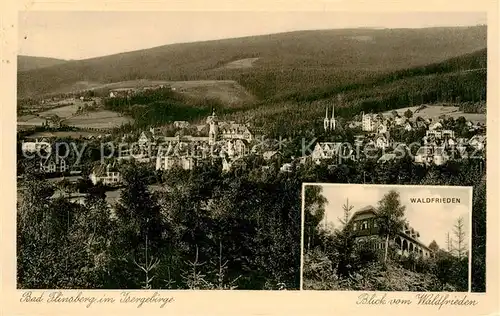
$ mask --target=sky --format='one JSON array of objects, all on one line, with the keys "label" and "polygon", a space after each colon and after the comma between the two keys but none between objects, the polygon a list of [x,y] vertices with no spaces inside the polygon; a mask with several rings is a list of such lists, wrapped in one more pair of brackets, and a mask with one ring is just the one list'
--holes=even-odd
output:
[{"label": "sky", "polygon": [[[377,207],[379,200],[392,189],[399,191],[401,203],[406,207],[405,216],[410,226],[420,233],[420,241],[428,246],[434,239],[441,248],[446,248],[446,233],[450,232],[451,237],[454,225],[459,217],[463,217],[466,234],[467,246],[470,246],[470,232],[472,203],[470,189],[462,187],[442,187],[370,185],[333,184],[329,185],[322,185],[324,197],[329,201],[325,208],[327,221],[329,226],[333,224],[333,227],[342,227],[339,218],[343,218],[343,207],[348,197],[350,205],[354,206],[350,214],[368,205]],[[434,204],[411,203],[410,198],[454,197],[460,199],[460,204]]]},{"label": "sky", "polygon": [[74,11],[70,12],[58,11],[27,11],[19,13],[18,44],[18,54],[22,55],[71,59],[83,59],[154,47],[168,44],[277,33],[300,30],[352,28],[364,27],[377,28],[416,28],[442,26],[465,26],[486,24],[487,18],[485,12],[453,12],[439,13],[418,12],[379,13],[335,12],[134,12]]}]

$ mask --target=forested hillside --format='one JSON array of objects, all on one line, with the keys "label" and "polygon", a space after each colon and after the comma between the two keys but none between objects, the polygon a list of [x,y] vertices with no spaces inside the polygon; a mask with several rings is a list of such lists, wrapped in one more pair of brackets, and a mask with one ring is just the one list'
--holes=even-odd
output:
[{"label": "forested hillside", "polygon": [[57,59],[53,58],[41,57],[27,56],[19,55],[17,58],[17,63],[18,71],[21,72],[31,70],[39,69],[48,67],[61,64],[67,62],[67,60]]},{"label": "forested hillside", "polygon": [[[483,50],[437,63],[405,69],[371,77],[353,84],[345,83],[334,86],[323,87],[264,100],[243,103],[237,107],[229,106],[217,99],[205,98],[193,98],[167,88],[141,92],[129,97],[104,98],[103,104],[106,109],[119,112],[134,119],[137,127],[143,128],[152,125],[161,125],[177,120],[197,121],[206,117],[214,108],[222,118],[244,122],[249,122],[254,126],[258,127],[268,136],[293,136],[316,128],[321,130],[325,107],[335,104],[337,117],[340,125],[362,112],[371,113],[382,112],[412,106],[435,104],[459,106],[466,113],[485,113],[486,87],[487,72],[486,67],[487,51]],[[342,98],[338,100],[339,93]]]},{"label": "forested hillside", "polygon": [[[74,61],[42,69],[18,72],[18,96],[23,97],[55,92],[64,87],[70,87],[79,82],[106,83],[140,79],[165,80],[192,80],[215,79],[236,80],[252,93],[262,99],[288,95],[310,89],[343,85],[355,82],[378,73],[403,69],[416,66],[427,65],[472,52],[486,47],[486,26],[469,27],[414,29],[347,29],[337,30],[303,31],[211,41],[169,45],[138,51],[84,60]],[[228,63],[247,58],[259,58],[246,68],[222,67]]]},{"label": "forested hillside", "polygon": [[[415,67],[377,75],[373,75],[355,83],[345,83],[306,90],[260,102],[250,109],[229,114],[231,119],[250,121],[257,126],[262,126],[267,133],[274,135],[291,136],[314,128],[322,129],[322,118],[325,112],[325,107],[335,104],[336,116],[340,119],[350,119],[362,112],[369,113],[374,113],[412,106],[431,104],[458,105],[468,113],[485,113],[484,109],[486,97],[487,63],[487,52],[485,48],[476,52],[429,65]],[[338,100],[339,93],[342,98]],[[281,117],[277,122],[276,117]]]}]

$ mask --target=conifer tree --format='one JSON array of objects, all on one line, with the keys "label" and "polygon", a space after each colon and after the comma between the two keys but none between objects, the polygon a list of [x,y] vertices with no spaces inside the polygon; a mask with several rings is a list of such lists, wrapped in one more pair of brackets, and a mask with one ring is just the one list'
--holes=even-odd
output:
[{"label": "conifer tree", "polygon": [[339,258],[337,266],[337,276],[342,277],[348,275],[351,262],[351,256],[354,250],[354,234],[350,220],[351,212],[354,206],[350,205],[348,198],[345,203],[342,207],[344,212],[343,217],[340,221],[343,226],[336,231],[335,238],[335,247],[337,251]]},{"label": "conifer tree", "polygon": [[467,251],[467,243],[465,237],[466,235],[464,226],[464,222],[462,217],[459,217],[455,223],[453,232],[455,237],[455,242],[456,246],[455,250],[458,257],[461,258],[466,255]]}]

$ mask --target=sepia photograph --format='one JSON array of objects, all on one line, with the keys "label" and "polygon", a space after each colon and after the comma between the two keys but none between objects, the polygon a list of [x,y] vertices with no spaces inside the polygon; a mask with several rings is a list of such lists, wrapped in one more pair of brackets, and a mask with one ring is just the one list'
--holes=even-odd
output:
[{"label": "sepia photograph", "polygon": [[472,188],[468,187],[378,185],[347,184],[304,184],[304,218],[303,289],[308,290],[395,291],[438,292],[468,292],[470,288],[470,259]]},{"label": "sepia photograph", "polygon": [[[337,290],[361,290],[486,292],[486,284],[487,12],[275,12],[21,11],[18,16],[17,83],[17,289],[279,290]],[[328,183],[357,185],[348,190],[331,192]],[[431,199],[447,198],[456,193],[459,203],[422,202]],[[376,184],[397,185],[395,191],[370,191]],[[443,186],[417,195],[414,185]]]}]

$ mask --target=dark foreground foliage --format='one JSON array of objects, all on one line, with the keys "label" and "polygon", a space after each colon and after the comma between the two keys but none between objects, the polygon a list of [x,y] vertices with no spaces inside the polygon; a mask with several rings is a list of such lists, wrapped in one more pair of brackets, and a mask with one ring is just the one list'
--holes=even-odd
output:
[{"label": "dark foreground foliage", "polygon": [[62,199],[50,200],[53,190],[44,180],[28,179],[23,183],[25,190],[18,212],[18,288],[106,288],[242,289],[297,289],[299,285],[300,249],[300,183],[296,177],[277,177],[271,174],[253,177],[250,173],[222,176],[219,169],[208,166],[189,172],[177,170],[166,174],[163,190],[153,193],[148,190],[146,178],[140,167],[132,166],[124,170],[126,183],[117,206],[112,212],[101,195],[95,194],[88,196],[85,207]]}]

